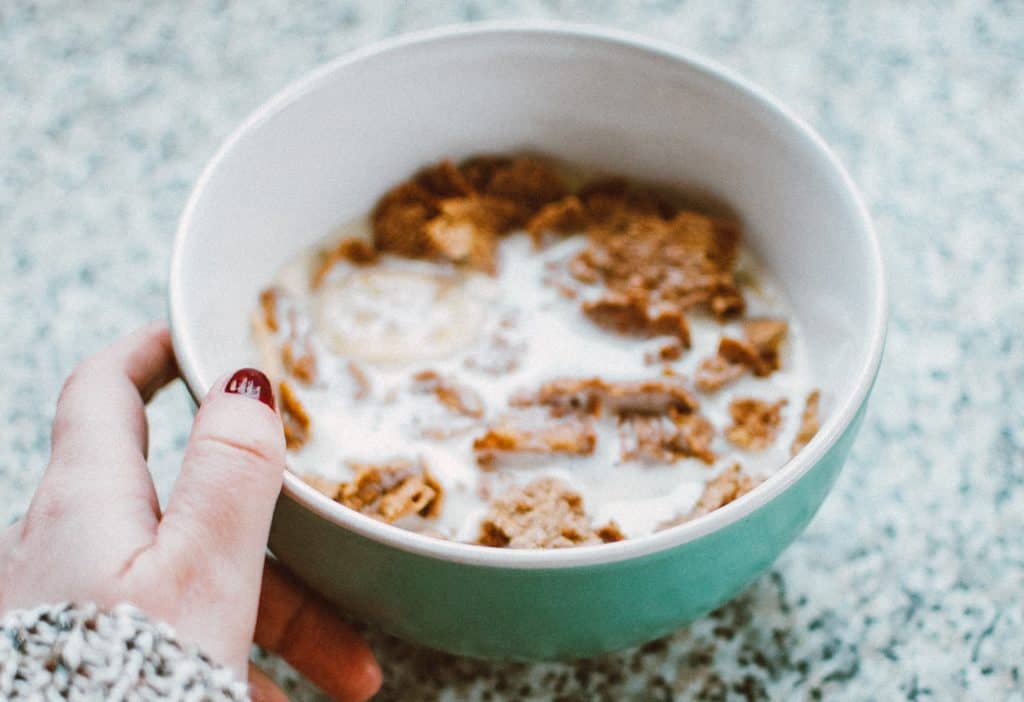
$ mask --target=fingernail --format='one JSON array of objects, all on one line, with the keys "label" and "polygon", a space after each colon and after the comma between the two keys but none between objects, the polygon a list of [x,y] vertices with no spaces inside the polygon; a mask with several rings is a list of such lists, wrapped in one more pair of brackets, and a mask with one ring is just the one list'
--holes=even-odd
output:
[{"label": "fingernail", "polygon": [[251,368],[243,368],[234,373],[225,386],[225,393],[237,394],[258,400],[276,411],[276,406],[270,381],[264,373],[257,369]]}]

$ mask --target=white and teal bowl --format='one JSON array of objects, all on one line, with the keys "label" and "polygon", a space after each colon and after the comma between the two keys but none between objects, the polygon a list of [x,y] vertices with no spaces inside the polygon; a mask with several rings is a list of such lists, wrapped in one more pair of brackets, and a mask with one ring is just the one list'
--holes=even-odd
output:
[{"label": "white and teal bowl", "polygon": [[504,550],[439,540],[402,530],[341,507],[287,473],[269,541],[273,553],[307,583],[352,614],[405,639],[450,652],[493,659],[556,659],[589,656],[651,640],[701,616],[739,593],[803,531],[836,479],[858,430],[882,355],[885,327],[885,293],[879,247],[868,214],[853,183],[820,137],[773,98],[721,67],[677,48],[607,30],[556,25],[476,25],[412,35],[365,48],[320,67],[263,105],[228,138],[196,184],[178,229],[170,278],[170,309],[176,355],[192,395],[201,399],[221,373],[252,362],[248,320],[258,293],[282,263],[341,223],[365,212],[383,191],[425,163],[483,152],[541,151],[582,165],[709,194],[730,204],[744,224],[747,243],[781,282],[804,329],[812,373],[831,398],[821,430],[809,445],[757,489],[711,514],[653,535],[606,545],[559,550]]}]

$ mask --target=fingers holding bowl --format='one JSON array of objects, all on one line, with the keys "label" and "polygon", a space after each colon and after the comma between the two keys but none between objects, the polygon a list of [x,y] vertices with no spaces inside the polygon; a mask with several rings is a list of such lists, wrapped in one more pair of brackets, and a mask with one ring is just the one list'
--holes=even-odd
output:
[{"label": "fingers holding bowl", "polygon": [[265,566],[254,640],[262,647],[278,654],[339,702],[361,702],[370,698],[379,690],[383,675],[370,648],[350,624],[339,617],[330,604],[301,584],[277,562],[268,560]]}]

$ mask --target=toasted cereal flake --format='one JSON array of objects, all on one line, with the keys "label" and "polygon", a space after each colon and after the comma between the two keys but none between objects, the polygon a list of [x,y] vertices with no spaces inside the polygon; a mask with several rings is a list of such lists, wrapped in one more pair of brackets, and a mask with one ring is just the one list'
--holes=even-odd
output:
[{"label": "toasted cereal flake", "polygon": [[748,369],[752,369],[758,366],[760,362],[757,350],[754,346],[745,340],[740,340],[729,337],[723,337],[719,343],[717,355],[729,363],[742,366]]},{"label": "toasted cereal flake", "polygon": [[345,237],[333,249],[320,253],[317,264],[311,276],[310,285],[312,289],[316,289],[320,286],[327,275],[339,262],[344,261],[359,266],[369,265],[375,263],[380,255],[371,243],[359,237]]},{"label": "toasted cereal flake", "polygon": [[605,405],[611,413],[645,412],[665,412],[672,408],[685,412],[692,412],[699,409],[699,404],[685,386],[681,378],[674,375],[651,380],[610,382],[596,377],[559,379],[545,383],[534,393],[520,393],[509,401],[514,406],[543,405],[549,407],[554,417],[568,414],[597,415]]},{"label": "toasted cereal flake", "polygon": [[765,377],[780,367],[779,348],[787,334],[788,326],[785,321],[774,319],[753,319],[744,323],[745,340],[740,340],[724,337],[720,340],[718,354],[730,363],[745,365],[756,375]]},{"label": "toasted cereal flake", "polygon": [[416,514],[426,518],[436,517],[442,508],[443,490],[422,461],[398,460],[382,464],[350,463],[357,476],[350,482],[342,484],[336,500],[347,507],[390,523],[409,515]]},{"label": "toasted cereal flake", "polygon": [[728,504],[750,491],[758,485],[760,481],[743,473],[740,464],[736,463],[725,470],[706,484],[704,491],[693,510],[684,521],[702,516]]},{"label": "toasted cereal flake", "polygon": [[626,382],[606,382],[605,401],[610,411],[618,413],[634,411],[645,412],[662,412],[674,409],[684,412],[694,412],[699,409],[699,404],[686,387],[680,377],[671,376],[658,379]]},{"label": "toasted cereal flake", "polygon": [[606,524],[600,527],[596,531],[597,536],[604,543],[610,543],[624,540],[627,538],[615,521],[611,520]]},{"label": "toasted cereal flake", "polygon": [[588,221],[599,224],[625,220],[633,217],[647,215],[656,216],[667,220],[676,213],[676,208],[659,194],[650,189],[633,187],[624,177],[607,177],[588,182],[577,193],[578,198],[583,202]]},{"label": "toasted cereal flake", "polygon": [[802,413],[801,422],[798,432],[791,446],[791,455],[795,455],[807,445],[816,434],[820,427],[819,411],[820,391],[816,389],[807,396],[804,409]]},{"label": "toasted cereal flake", "polygon": [[637,288],[624,293],[618,292],[609,292],[594,300],[590,300],[582,302],[582,310],[586,316],[600,326],[624,334],[648,336],[676,336],[682,345],[690,347],[690,335],[688,323],[681,310],[671,305],[661,305],[657,307],[650,304],[648,293]]},{"label": "toasted cereal flake", "polygon": [[743,364],[730,362],[720,354],[703,359],[699,364],[693,379],[697,390],[706,393],[714,392],[734,382],[748,372],[748,367]]},{"label": "toasted cereal flake", "polygon": [[675,361],[681,358],[683,354],[684,348],[680,340],[676,338],[661,344],[655,349],[646,352],[644,357],[645,363],[650,365]]},{"label": "toasted cereal flake", "polygon": [[308,337],[299,338],[293,337],[284,342],[281,347],[281,359],[284,370],[298,380],[306,384],[312,383],[316,379],[317,365],[316,356]]},{"label": "toasted cereal flake", "polygon": [[437,164],[423,169],[414,176],[414,181],[430,193],[440,198],[458,197],[472,194],[475,189],[467,178],[450,160],[446,159]]},{"label": "toasted cereal flake", "polygon": [[610,299],[617,304],[584,310],[592,316],[597,309],[603,318],[617,321],[624,332],[635,328],[643,318],[636,311],[637,307],[647,307],[647,319],[658,318],[657,310],[666,310],[673,318],[691,307],[704,306],[722,319],[741,313],[745,305],[733,272],[740,231],[735,224],[690,212],[680,212],[668,220],[656,214],[638,214],[633,211],[619,209],[614,216],[588,227],[588,244],[569,262],[568,271],[579,281],[585,283],[602,283],[609,292],[618,295]]},{"label": "toasted cereal flake", "polygon": [[490,197],[475,196],[447,199],[439,202],[440,213],[424,225],[431,251],[442,258],[457,263],[464,262],[474,268],[493,274],[496,270],[495,255],[498,237],[510,229],[516,218],[516,206],[508,201]]},{"label": "toasted cereal flake", "polygon": [[526,223],[526,229],[537,246],[541,245],[545,234],[551,233],[562,234],[570,234],[583,231],[587,223],[586,213],[583,205],[577,197],[570,195],[560,200],[546,204]]},{"label": "toasted cereal flake", "polygon": [[540,477],[523,487],[514,486],[500,497],[492,501],[489,511],[481,523],[478,543],[489,547],[522,548],[560,548],[619,540],[625,537],[613,522],[595,532],[584,510],[582,497],[562,481],[549,477]]},{"label": "toasted cereal flake", "polygon": [[299,448],[308,441],[311,431],[311,424],[309,415],[305,408],[302,404],[290,383],[286,380],[282,380],[279,385],[279,394],[281,415],[287,448],[292,449]]},{"label": "toasted cereal flake", "polygon": [[515,417],[508,417],[504,421],[488,430],[473,442],[473,449],[482,467],[491,467],[499,456],[511,454],[535,454],[542,455],[555,454],[588,455],[593,453],[596,443],[596,433],[592,424],[587,420],[571,417],[558,422],[548,421],[534,426],[514,423]]},{"label": "toasted cereal flake", "polygon": [[[439,258],[493,273],[495,269],[495,250],[498,237],[516,227],[522,226],[541,208],[567,194],[565,184],[554,169],[541,161],[529,157],[497,158],[479,157],[457,167],[448,160],[424,169],[411,179],[393,188],[380,199],[372,215],[375,251],[387,252],[410,258],[432,259]],[[329,258],[318,270],[316,280],[320,279],[335,261]]]},{"label": "toasted cereal flake", "polygon": [[423,394],[433,394],[446,407],[453,412],[468,417],[478,419],[483,417],[485,409],[483,402],[478,393],[470,387],[456,382],[452,379],[441,375],[433,370],[423,370],[413,375],[413,392]]},{"label": "toasted cereal flake", "polygon": [[474,190],[478,192],[484,192],[498,171],[509,166],[512,161],[512,157],[505,155],[482,154],[471,157],[460,164],[458,168]]},{"label": "toasted cereal flake", "polygon": [[780,367],[779,348],[786,337],[788,332],[788,325],[784,320],[764,318],[757,318],[744,322],[744,332],[747,342],[757,351],[757,361],[752,368],[755,375],[764,376],[769,374]]},{"label": "toasted cereal flake", "polygon": [[269,287],[260,292],[259,298],[259,304],[262,311],[264,325],[272,332],[276,332],[280,329],[279,320],[279,298],[282,293],[281,289],[277,287]]},{"label": "toasted cereal flake", "polygon": [[695,378],[696,387],[703,392],[714,392],[742,377],[748,370],[759,376],[767,376],[780,367],[779,347],[787,335],[788,325],[784,320],[761,318],[747,320],[743,325],[745,338],[741,340],[724,336],[720,341],[716,355],[703,359],[699,364]]},{"label": "toasted cereal flake", "polygon": [[481,189],[486,194],[506,199],[517,203],[525,215],[516,224],[524,224],[532,214],[548,203],[561,199],[569,192],[563,179],[552,166],[538,159],[527,156],[519,156],[506,163],[495,168]]},{"label": "toasted cereal flake", "polygon": [[621,457],[623,461],[674,462],[685,457],[696,457],[709,464],[714,463],[715,455],[709,447],[714,436],[714,426],[702,415],[673,412],[669,415],[634,413],[621,415],[619,428],[622,451]]},{"label": "toasted cereal flake", "polygon": [[537,391],[520,392],[510,398],[510,405],[518,407],[526,407],[536,405],[543,405],[549,408],[553,416],[560,417],[568,415],[597,416],[600,412],[601,404],[606,388],[606,383],[601,378],[569,378],[552,380],[543,384]]},{"label": "toasted cereal flake", "polygon": [[439,213],[439,199],[424,187],[414,182],[405,182],[392,189],[380,199],[372,215],[373,242],[377,250],[411,258],[425,258],[431,251],[431,243],[426,232],[426,224]]},{"label": "toasted cereal flake", "polygon": [[734,444],[746,450],[763,450],[773,443],[781,425],[781,410],[788,403],[785,398],[770,402],[750,397],[732,399],[729,410],[733,423],[725,432],[726,437]]}]

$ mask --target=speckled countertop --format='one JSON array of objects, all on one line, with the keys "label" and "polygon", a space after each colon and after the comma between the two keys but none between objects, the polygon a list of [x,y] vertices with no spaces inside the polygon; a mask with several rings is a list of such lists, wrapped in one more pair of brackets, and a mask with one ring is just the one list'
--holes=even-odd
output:
[{"label": "speckled countertop", "polygon": [[[673,41],[732,67],[776,94],[821,131],[861,185],[880,232],[889,275],[891,306],[889,346],[867,423],[836,489],[803,537],[739,599],[684,630],[640,649],[572,665],[493,665],[444,656],[368,632],[386,673],[382,700],[487,699],[971,699],[1024,700],[1024,77],[1024,5],[1018,2],[906,3],[664,1],[637,3],[507,0],[464,2],[135,2],[128,4],[6,0],[0,7],[0,349],[5,392],[0,393],[0,520],[19,516],[46,461],[50,415],[62,380],[79,357],[164,311],[168,259],[176,218],[202,165],[236,123],[270,94],[319,63],[354,47],[399,32],[465,20],[538,17],[605,23]],[[159,396],[151,407],[152,466],[161,494],[169,492],[191,418],[185,391],[179,386]],[[274,667],[295,700],[318,699],[315,692],[281,664]]]}]

